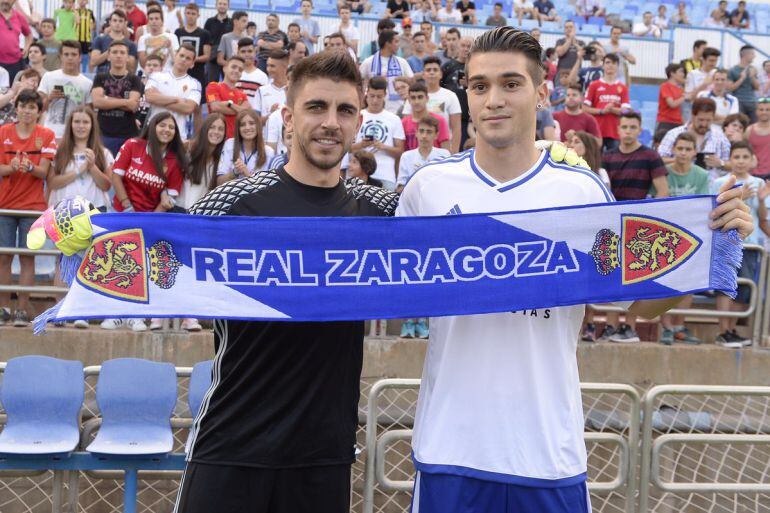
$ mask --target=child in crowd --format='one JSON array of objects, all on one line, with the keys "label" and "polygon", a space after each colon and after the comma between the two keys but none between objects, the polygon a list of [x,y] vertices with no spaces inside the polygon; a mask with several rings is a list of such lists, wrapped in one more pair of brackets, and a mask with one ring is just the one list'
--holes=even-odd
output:
[{"label": "child in crowd", "polygon": [[[148,80],[151,75],[156,72],[162,71],[163,65],[163,60],[161,56],[156,54],[154,54],[147,57],[143,75],[141,78],[143,85],[146,86]],[[136,118],[137,128],[141,130],[145,123],[151,107],[147,101],[143,93],[140,100],[139,108],[136,114]]]},{"label": "child in crowd", "polygon": [[60,56],[61,41],[55,37],[56,27],[56,22],[50,18],[45,18],[40,23],[40,31],[41,39],[37,41],[45,48],[45,56],[43,64],[46,71],[51,71],[60,69],[61,65]]},{"label": "child in crowd", "polygon": [[[694,135],[689,132],[683,132],[676,137],[673,148],[674,162],[666,166],[668,173],[667,179],[670,197],[709,194],[709,175],[707,171],[694,163],[697,152],[697,141]],[[701,341],[691,333],[685,325],[683,315],[663,315],[661,319],[662,331],[659,341],[665,345],[671,345],[675,341],[698,345]],[[692,295],[688,295],[679,303],[678,308],[690,308],[692,304]],[[652,197],[657,195],[653,185],[651,192]]]},{"label": "child in crowd", "polygon": [[552,111],[557,112],[563,110],[565,106],[564,104],[566,100],[567,91],[569,84],[569,70],[561,70],[558,74],[558,83],[555,84],[550,96],[550,102],[552,107]]},{"label": "child in crowd", "polygon": [[[762,245],[764,241],[764,235],[770,234],[770,228],[767,221],[768,210],[766,204],[766,200],[770,194],[770,187],[760,178],[752,176],[751,172],[755,164],[754,153],[750,144],[746,141],[737,141],[731,145],[729,161],[731,172],[736,178],[738,183],[742,183],[749,188],[749,197],[744,197],[744,201],[749,207],[753,216],[755,225],[753,233],[744,240],[744,244],[753,244]],[[719,322],[720,334],[716,337],[716,342],[725,347],[734,348],[746,347],[752,344],[751,337],[742,336],[736,332],[737,318],[720,317]],[[751,290],[748,286],[739,286],[735,301],[721,293],[717,297],[717,311],[739,311],[745,309],[740,305],[746,305],[750,302]],[[738,274],[739,278],[747,278],[756,282],[759,271],[759,254],[754,251],[744,251],[742,264]],[[722,184],[727,180],[727,176],[716,179],[712,184],[712,193],[716,194]]]},{"label": "child in crowd", "polygon": [[[18,121],[0,126],[0,143],[2,147],[0,154],[0,205],[3,209],[43,211],[47,206],[44,189],[44,182],[57,149],[53,131],[37,123],[43,108],[43,100],[40,94],[32,90],[24,90],[16,97],[15,104]],[[27,233],[35,219],[31,217],[0,216],[0,247],[26,248]],[[12,321],[14,326],[23,327],[29,325],[31,308],[29,293],[19,293],[17,307],[13,314]],[[19,286],[30,286],[34,284],[34,256],[19,256],[20,264]],[[11,265],[14,255],[0,255],[0,285],[11,285]],[[11,321],[11,293],[0,293],[0,325]]]},{"label": "child in crowd", "polygon": [[39,86],[41,79],[40,73],[36,69],[28,68],[17,75],[12,87],[0,95],[0,126],[8,123],[12,123],[16,121],[16,113],[15,102],[17,98],[23,91],[27,90],[36,91]]},{"label": "child in crowd", "polygon": [[377,166],[377,162],[373,153],[365,150],[358,150],[350,155],[346,175],[348,179],[356,178],[370,185],[381,187],[381,182],[371,177],[376,172]]},{"label": "child in crowd", "polygon": [[63,7],[54,11],[54,20],[56,25],[55,36],[58,41],[72,40],[78,40],[77,30],[80,23],[80,19],[75,7],[75,0],[63,0]]}]

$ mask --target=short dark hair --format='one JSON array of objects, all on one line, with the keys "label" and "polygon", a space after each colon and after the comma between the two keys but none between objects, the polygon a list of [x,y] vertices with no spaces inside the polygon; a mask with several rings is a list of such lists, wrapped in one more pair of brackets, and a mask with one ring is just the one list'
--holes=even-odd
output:
[{"label": "short dark hair", "polygon": [[163,63],[163,57],[159,54],[152,54],[148,56],[147,55],[145,63],[146,62],[153,61],[157,61],[162,67]]},{"label": "short dark hair", "polygon": [[368,176],[371,176],[376,171],[377,165],[376,159],[373,153],[364,150],[360,150],[353,153],[353,156],[359,163],[363,172]]},{"label": "short dark hair", "polygon": [[425,94],[427,97],[428,93],[427,87],[423,81],[416,81],[410,85],[409,89],[409,93],[417,92],[421,92]]},{"label": "short dark hair", "polygon": [[257,26],[257,24],[253,21],[249,21],[247,24],[247,28],[251,28],[252,27],[256,28]]},{"label": "short dark hair", "polygon": [[199,12],[199,7],[196,3],[192,2],[186,5],[185,4],[184,10],[189,10],[187,9],[197,12]]},{"label": "short dark hair", "polygon": [[732,156],[734,152],[740,149],[744,149],[748,151],[752,155],[754,155],[754,151],[750,143],[745,140],[741,140],[731,144],[729,155]]},{"label": "short dark hair", "polygon": [[500,2],[495,2],[494,5],[496,7],[504,8],[502,7],[504,7],[502,3]]},{"label": "short dark hair", "polygon": [[544,80],[545,72],[541,58],[542,48],[539,42],[529,33],[509,26],[503,26],[485,32],[474,41],[465,65],[466,76],[468,72],[468,67],[472,57],[475,54],[495,52],[510,52],[521,53],[527,58],[529,74],[535,86],[539,86]]},{"label": "short dark hair", "polygon": [[234,55],[227,59],[226,63],[228,64],[232,61],[237,61],[245,65],[245,63],[244,59],[236,55]]},{"label": "short dark hair", "polygon": [[431,115],[428,115],[419,120],[418,125],[425,125],[429,126],[434,129],[435,132],[438,133],[439,127],[439,123],[437,119]]},{"label": "short dark hair", "polygon": [[697,148],[697,141],[695,137],[692,133],[688,132],[682,132],[675,138],[673,146],[675,147],[679,141],[684,141],[688,142],[692,144],[694,148]]},{"label": "short dark hair", "polygon": [[421,31],[420,31],[413,33],[412,38],[413,40],[418,37],[424,37],[427,41],[427,37],[428,37],[426,33]]},{"label": "short dark hair", "polygon": [[431,55],[423,59],[423,67],[425,67],[430,64],[435,64],[439,66],[440,69],[442,64],[440,58],[436,56]]},{"label": "short dark hair", "polygon": [[692,103],[692,116],[695,116],[703,112],[709,113],[707,112],[716,113],[716,104],[713,99],[704,97],[705,98],[696,98]]},{"label": "short dark hair", "polygon": [[582,95],[584,91],[582,85],[578,82],[571,82],[567,87],[568,90],[574,90],[579,91]]},{"label": "short dark hair", "polygon": [[609,53],[604,56],[603,61],[609,60],[615,64],[619,64],[620,60],[617,54],[615,53]]},{"label": "short dark hair", "polygon": [[45,56],[47,52],[47,50],[44,44],[39,41],[36,41],[30,45],[30,48],[35,47]]},{"label": "short dark hair", "polygon": [[642,118],[640,113],[636,111],[629,109],[627,109],[622,111],[620,115],[620,119],[626,118],[627,119],[636,119],[639,123],[641,126],[642,122]]},{"label": "short dark hair", "polygon": [[233,20],[237,20],[242,18],[244,17],[248,17],[248,13],[247,13],[244,11],[235,11],[232,17]]},{"label": "short dark hair", "polygon": [[164,19],[164,14],[162,8],[153,6],[153,7],[147,9],[147,13],[146,15],[148,19],[151,14],[156,14],[160,15],[161,19]]},{"label": "short dark hair", "polygon": [[342,39],[343,43],[347,45],[347,40],[345,36],[340,32],[335,32],[327,36],[330,39],[335,38]]},{"label": "short dark hair", "polygon": [[56,27],[56,23],[54,19],[52,18],[45,18],[40,21],[41,26],[44,22],[45,23],[51,24],[54,28]]},{"label": "short dark hair", "polygon": [[384,77],[376,76],[377,77],[372,77],[369,81],[368,85],[368,89],[377,90],[387,90],[388,85],[387,81]]},{"label": "short dark hair", "polygon": [[243,37],[238,40],[237,47],[239,49],[243,47],[252,46],[254,46],[254,40],[251,38],[247,37]]},{"label": "short dark hair", "polygon": [[713,73],[714,75],[718,74],[722,74],[727,75],[729,74],[728,70],[724,68],[716,68]]},{"label": "short dark hair", "polygon": [[292,27],[296,27],[297,29],[301,30],[301,28],[299,24],[295,22],[288,23],[287,30]]},{"label": "short dark hair", "polygon": [[380,32],[384,30],[393,30],[395,27],[395,23],[391,20],[388,18],[384,18],[386,19],[381,19],[378,23],[376,28],[377,32]]},{"label": "short dark hair", "polygon": [[717,57],[721,56],[721,52],[717,49],[712,47],[708,47],[703,50],[702,58],[705,59],[709,57],[715,56]]},{"label": "short dark hair", "polygon": [[704,46],[708,44],[709,43],[705,40],[699,39],[693,43],[693,50],[696,50],[702,46]]},{"label": "short dark hair", "polygon": [[378,47],[381,49],[387,44],[391,42],[397,35],[395,31],[391,30],[384,30],[378,34]]},{"label": "short dark hair", "polygon": [[120,46],[125,47],[127,52],[130,52],[130,47],[128,43],[124,40],[114,40],[109,44],[108,48],[108,52],[114,47]]},{"label": "short dark hair", "polygon": [[192,44],[188,42],[185,42],[181,44],[177,50],[177,54],[180,50],[186,50],[191,52],[195,55],[197,56],[197,53],[195,48]]},{"label": "short dark hair", "polygon": [[116,9],[109,15],[108,20],[115,15],[124,20],[128,19],[124,11],[120,9]]},{"label": "short dark hair", "polygon": [[446,34],[456,34],[458,38],[462,38],[462,36],[458,28],[454,27],[452,27],[447,30]]},{"label": "short dark hair", "polygon": [[610,31],[615,30],[615,29],[623,31],[623,28],[619,25],[612,25]]},{"label": "short dark hair", "polygon": [[61,45],[59,49],[59,54],[62,55],[64,47],[69,48],[76,49],[80,55],[82,48],[80,42],[73,40],[65,40],[61,42]]},{"label": "short dark hair", "polygon": [[744,132],[751,123],[750,118],[745,114],[739,112],[726,116],[722,124],[723,129],[737,120],[742,125]]},{"label": "short dark hair", "polygon": [[43,100],[40,94],[36,90],[25,89],[20,92],[16,99],[14,103],[14,107],[18,108],[19,105],[33,103],[38,107],[38,111],[42,111],[43,107]]},{"label": "short dark hair", "polygon": [[355,86],[360,99],[362,95],[361,84],[361,75],[358,67],[346,52],[321,52],[303,59],[294,65],[291,78],[286,93],[286,102],[291,107],[298,93],[307,81],[324,78],[339,82],[349,83]]},{"label": "short dark hair", "polygon": [[298,44],[302,44],[306,47],[304,53],[306,57],[309,53],[309,51],[307,47],[304,43],[304,41],[300,40],[301,41],[291,42],[287,45],[286,49],[289,53],[295,50]]},{"label": "short dark hair", "polygon": [[666,76],[667,78],[671,78],[676,71],[680,69],[684,69],[681,63],[672,63],[667,66],[665,70]]},{"label": "short dark hair", "polygon": [[344,9],[350,11],[351,9],[352,8],[348,5],[344,3],[338,6],[338,12]]},{"label": "short dark hair", "polygon": [[278,60],[287,60],[289,56],[289,55],[288,51],[281,49],[273,49],[268,53],[268,57],[269,59]]},{"label": "short dark hair", "polygon": [[740,48],[739,55],[742,57],[746,51],[755,50],[755,47],[751,45],[745,45]]}]

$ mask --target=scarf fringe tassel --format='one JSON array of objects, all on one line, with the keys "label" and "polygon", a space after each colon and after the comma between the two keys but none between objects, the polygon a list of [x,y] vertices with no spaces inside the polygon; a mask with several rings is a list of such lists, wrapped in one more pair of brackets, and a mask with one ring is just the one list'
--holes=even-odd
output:
[{"label": "scarf fringe tassel", "polygon": [[727,232],[715,231],[713,241],[713,265],[711,281],[711,285],[714,289],[723,291],[734,300],[737,293],[737,279],[736,272],[742,266],[743,248],[743,244],[736,230],[731,230]]}]

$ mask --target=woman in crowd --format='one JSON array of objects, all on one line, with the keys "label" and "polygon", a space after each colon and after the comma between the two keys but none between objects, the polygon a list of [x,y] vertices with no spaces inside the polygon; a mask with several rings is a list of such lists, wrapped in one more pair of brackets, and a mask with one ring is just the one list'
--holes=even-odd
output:
[{"label": "woman in crowd", "polygon": [[267,146],[264,141],[262,127],[258,113],[253,110],[245,110],[238,113],[235,120],[235,136],[225,142],[217,173],[217,186],[236,178],[251,176],[266,169],[274,153],[271,147]]},{"label": "woman in crowd", "polygon": [[592,170],[597,174],[605,185],[610,188],[610,179],[605,169],[601,167],[602,159],[601,148],[596,138],[592,135],[583,131],[575,131],[567,140],[568,146],[575,151],[576,154],[584,159]]},{"label": "woman in crowd", "polygon": [[350,155],[346,178],[357,178],[370,185],[382,187],[382,183],[378,180],[370,177],[376,172],[377,164],[374,155],[370,152],[363,150],[358,150]]},{"label": "woman in crowd", "polygon": [[187,210],[216,185],[216,173],[219,166],[226,137],[226,128],[224,116],[218,113],[213,113],[208,115],[201,127],[196,138],[190,142],[190,165],[185,173],[181,192],[177,202],[178,206]]},{"label": "woman in crowd", "polygon": [[[64,133],[58,148],[53,164],[49,170],[46,183],[49,191],[48,205],[54,206],[66,198],[82,197],[102,212],[106,212],[109,201],[108,195],[111,185],[111,170],[113,163],[112,154],[103,146],[95,112],[89,106],[79,106],[67,117]],[[90,325],[84,320],[75,320],[74,327],[84,329]],[[60,277],[58,265],[54,285],[65,286]],[[57,326],[64,326],[63,322]]]},{"label": "woman in crowd", "polygon": [[[155,114],[138,138],[129,139],[122,146],[115,160],[112,176],[112,182],[115,192],[113,207],[119,212],[164,212],[174,209],[176,201],[183,184],[183,169],[188,169],[188,157],[173,116],[169,111]],[[133,331],[143,331],[147,329],[143,319],[131,319],[127,322]],[[103,329],[117,329],[123,322],[119,319],[106,319],[102,324]],[[159,319],[152,319],[151,328],[160,328],[162,323]]]},{"label": "woman in crowd", "polygon": [[41,76],[39,72],[34,69],[29,68],[17,74],[13,86],[0,94],[0,125],[8,123],[12,123],[16,121],[15,101],[19,94],[25,90],[31,90],[36,91],[41,81]]},{"label": "woman in crowd", "polygon": [[742,141],[746,138],[745,133],[750,123],[749,117],[742,113],[737,113],[726,116],[722,124],[722,127],[725,135],[731,144],[735,142]]}]

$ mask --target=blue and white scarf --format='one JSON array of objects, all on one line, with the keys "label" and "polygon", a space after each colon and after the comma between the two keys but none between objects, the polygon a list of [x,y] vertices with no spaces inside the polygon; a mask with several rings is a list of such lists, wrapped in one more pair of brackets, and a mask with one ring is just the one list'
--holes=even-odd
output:
[{"label": "blue and white scarf", "polygon": [[64,300],[37,319],[35,328],[41,332],[45,322],[108,317],[184,317],[255,320],[324,321],[478,314],[602,302],[660,298],[714,289],[734,294],[743,247],[736,233],[710,230],[709,212],[715,207],[714,195],[659,200],[603,204],[520,212],[423,217],[375,218],[303,218],[221,217],[167,214],[100,214],[93,216],[94,238],[90,249],[71,266],[61,266],[72,287]]}]

